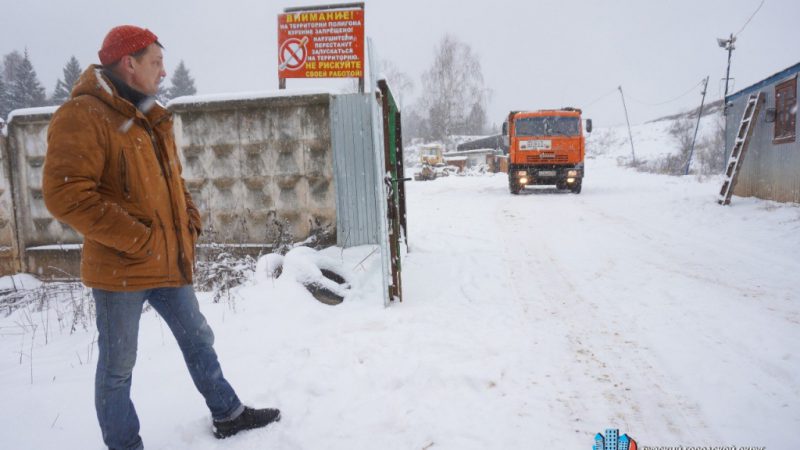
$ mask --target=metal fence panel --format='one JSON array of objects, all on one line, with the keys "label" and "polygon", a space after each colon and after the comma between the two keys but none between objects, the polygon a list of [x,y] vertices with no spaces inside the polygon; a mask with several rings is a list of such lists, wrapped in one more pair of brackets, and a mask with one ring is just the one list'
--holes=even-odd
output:
[{"label": "metal fence panel", "polygon": [[372,118],[372,133],[373,145],[376,150],[375,155],[374,167],[377,182],[374,186],[377,200],[377,212],[376,216],[379,233],[379,242],[381,249],[381,256],[383,283],[383,295],[384,305],[388,306],[390,302],[392,286],[391,269],[391,256],[389,238],[388,208],[387,203],[388,192],[385,183],[386,179],[391,177],[386,174],[384,142],[382,120],[382,109],[374,94],[378,91],[377,76],[378,59],[374,44],[371,39],[367,37],[367,47],[369,59],[370,81],[370,90],[373,94],[369,98],[370,110]]},{"label": "metal fence panel", "polygon": [[337,225],[337,244],[343,247],[372,244],[380,244],[380,202],[377,195],[382,182],[377,176],[376,165],[381,162],[378,158],[380,153],[373,137],[373,129],[378,126],[372,113],[372,94],[347,94],[333,97],[331,111],[331,133],[333,145],[335,178],[337,182],[336,191]]}]

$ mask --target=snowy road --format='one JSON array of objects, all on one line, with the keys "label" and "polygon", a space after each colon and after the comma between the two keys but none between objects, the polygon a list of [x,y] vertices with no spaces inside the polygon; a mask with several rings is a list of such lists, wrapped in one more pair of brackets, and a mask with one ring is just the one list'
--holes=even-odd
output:
[{"label": "snowy road", "polygon": [[[634,437],[641,446],[763,446],[772,450],[797,448],[800,438],[800,288],[800,207],[735,197],[732,208],[715,204],[718,183],[637,173],[617,167],[612,159],[591,159],[582,195],[540,189],[515,196],[508,194],[505,176],[457,177],[408,184],[409,251],[404,260],[405,302],[384,309],[380,294],[380,263],[372,248],[328,249],[321,254],[339,262],[354,280],[352,294],[338,307],[320,304],[292,279],[256,279],[216,305],[209,294],[201,294],[201,307],[217,335],[216,345],[226,375],[248,405],[281,407],[281,424],[219,442],[211,437],[207,410],[191,383],[173,338],[152,310],[143,313],[132,395],[142,422],[142,436],[148,449],[591,449],[594,434],[612,426]],[[0,409],[3,449],[102,448],[93,408],[94,330],[91,323],[70,335],[66,300],[46,313],[32,307],[0,319],[0,392],[7,408]]]},{"label": "snowy road", "polygon": [[[409,223],[408,302],[434,301],[448,304],[442,312],[458,322],[461,307],[478,310],[476,321],[457,325],[474,334],[476,351],[502,339],[510,345],[499,350],[510,362],[501,369],[489,359],[485,367],[498,369],[497,395],[515,397],[518,403],[504,410],[487,405],[500,429],[488,436],[510,436],[508,446],[523,449],[530,442],[563,443],[565,448],[587,447],[592,435],[612,424],[648,445],[766,445],[770,448],[788,448],[797,443],[800,418],[797,350],[800,346],[798,272],[800,268],[800,213],[796,207],[770,211],[767,204],[739,198],[732,208],[721,208],[714,201],[717,184],[635,173],[617,168],[610,160],[590,161],[584,192],[578,196],[541,188],[516,197],[508,194],[504,178],[450,179],[414,184],[409,193],[415,208]],[[442,281],[433,293],[417,287],[433,286],[436,279]]]}]

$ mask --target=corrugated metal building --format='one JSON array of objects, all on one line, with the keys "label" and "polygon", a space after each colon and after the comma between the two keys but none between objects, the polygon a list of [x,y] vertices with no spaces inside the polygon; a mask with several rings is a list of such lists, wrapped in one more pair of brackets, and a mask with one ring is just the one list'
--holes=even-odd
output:
[{"label": "corrugated metal building", "polygon": [[734,194],[740,196],[752,196],[775,201],[800,203],[800,142],[797,138],[797,79],[800,72],[800,62],[748,87],[726,97],[726,102],[729,106],[726,113],[725,151],[730,154],[748,97],[752,94],[764,93],[765,101],[755,122],[755,128],[746,154],[744,158]]},{"label": "corrugated metal building", "polygon": [[489,148],[502,151],[503,154],[508,154],[508,147],[504,142],[502,133],[475,140],[462,143],[457,146],[457,151],[465,151],[470,150],[485,149]]}]

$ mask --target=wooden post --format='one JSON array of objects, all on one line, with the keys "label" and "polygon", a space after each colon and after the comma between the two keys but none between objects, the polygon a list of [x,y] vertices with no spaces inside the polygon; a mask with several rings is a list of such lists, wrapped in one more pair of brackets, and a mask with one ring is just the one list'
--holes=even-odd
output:
[{"label": "wooden post", "polygon": [[631,147],[632,153],[632,162],[635,167],[636,163],[635,154],[632,135],[627,109],[624,98],[624,96],[621,85],[618,88],[620,92],[622,99],[624,109],[625,113]]}]

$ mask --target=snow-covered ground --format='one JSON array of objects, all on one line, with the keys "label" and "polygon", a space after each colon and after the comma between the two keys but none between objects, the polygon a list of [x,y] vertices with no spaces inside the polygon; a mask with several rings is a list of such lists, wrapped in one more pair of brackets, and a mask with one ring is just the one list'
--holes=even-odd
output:
[{"label": "snow-covered ground", "polygon": [[[634,147],[632,151],[627,127],[625,125],[599,128],[587,136],[587,145],[589,153],[596,156],[612,156],[626,162],[631,160],[634,155],[639,162],[644,161],[653,162],[671,155],[678,153],[679,143],[677,137],[671,133],[671,129],[678,121],[682,121],[690,136],[697,130],[696,145],[695,151],[699,152],[709,145],[715,134],[725,127],[719,111],[715,110],[702,117],[698,128],[696,115],[685,113],[677,118],[652,121],[631,126],[631,133],[633,137]],[[695,153],[692,168],[697,169],[697,155]]]},{"label": "snow-covered ground", "polygon": [[[660,176],[618,167],[613,156],[623,147],[588,160],[583,193],[575,196],[545,188],[509,195],[505,176],[453,177],[407,184],[409,251],[403,261],[404,302],[384,309],[380,292],[380,262],[373,248],[327,249],[318,255],[302,249],[286,257],[284,274],[276,280],[261,272],[222,303],[212,304],[210,294],[200,294],[201,306],[216,334],[216,346],[226,375],[248,405],[281,407],[282,423],[219,442],[210,435],[209,416],[189,377],[170,332],[151,309],[143,314],[133,392],[146,447],[152,449],[483,449],[591,448],[595,434],[611,426],[629,434],[642,445],[750,445],[776,449],[796,448],[800,442],[800,257],[800,207],[737,197],[729,208],[715,204],[719,181]],[[59,325],[67,300],[43,313],[30,306],[0,319],[1,448],[16,449],[102,449],[93,406],[94,330]],[[341,306],[319,304],[298,282],[313,272],[314,261],[344,273],[352,287]]]}]

